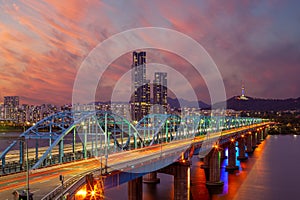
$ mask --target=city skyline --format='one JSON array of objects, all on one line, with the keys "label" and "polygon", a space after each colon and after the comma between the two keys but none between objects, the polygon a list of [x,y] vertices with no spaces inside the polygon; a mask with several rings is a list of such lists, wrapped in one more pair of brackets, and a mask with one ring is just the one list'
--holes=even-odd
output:
[{"label": "city skyline", "polygon": [[[5,96],[20,96],[20,101],[30,104],[54,103],[60,105],[71,102],[73,83],[78,69],[82,61],[94,47],[108,37],[120,32],[133,28],[154,26],[173,29],[181,32],[191,37],[201,44],[208,52],[217,65],[223,78],[228,98],[240,94],[240,82],[244,80],[247,90],[247,96],[282,99],[287,98],[295,98],[300,96],[299,81],[300,30],[298,23],[300,15],[298,1],[275,1],[247,2],[233,1],[223,4],[214,1],[206,2],[202,1],[172,2],[172,6],[166,2],[132,2],[122,3],[102,1],[75,1],[71,4],[66,2],[56,1],[47,2],[21,1],[13,2],[1,2],[0,27],[1,44],[0,51],[0,100]],[[199,100],[209,103],[209,95],[206,88],[205,82],[193,74],[192,67],[180,57],[167,53],[157,53],[153,51],[152,62],[159,62],[173,67],[187,77],[198,95]],[[130,57],[128,53],[114,62],[105,75],[110,78],[103,86],[108,91],[100,96],[108,100],[115,82],[120,78],[122,74],[130,70]],[[168,73],[168,79],[175,78]]]}]

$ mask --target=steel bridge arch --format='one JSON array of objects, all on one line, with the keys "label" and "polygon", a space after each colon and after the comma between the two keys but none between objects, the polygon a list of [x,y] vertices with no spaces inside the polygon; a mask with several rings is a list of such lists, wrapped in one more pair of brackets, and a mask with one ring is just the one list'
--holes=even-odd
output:
[{"label": "steel bridge arch", "polygon": [[177,133],[177,128],[180,124],[181,120],[180,116],[173,114],[149,114],[145,116],[135,125],[137,131],[143,136],[142,138],[146,146],[150,146],[158,142],[159,133],[161,132],[163,128],[166,128],[166,134],[165,139],[166,141],[170,140],[171,142],[174,137],[171,133],[168,136],[168,129],[175,130],[173,131]]},{"label": "steel bridge arch", "polygon": [[[101,124],[99,122],[101,117],[114,119],[114,125],[121,121],[122,123],[126,124],[129,131],[127,131],[128,136],[125,144],[120,144],[116,137],[112,137],[115,145],[117,146],[117,149],[122,151],[130,148],[130,143],[132,136],[134,141],[133,147],[138,149],[137,145],[138,141],[141,147],[145,146],[141,137],[135,127],[128,120],[121,116],[115,114],[109,111],[103,111],[97,110],[95,111],[66,111],[57,113],[47,117],[39,121],[33,126],[24,132],[20,134],[19,139],[14,141],[1,153],[0,158],[5,165],[5,157],[10,150],[16,145],[18,140],[24,141],[30,139],[49,139],[50,145],[40,158],[37,161],[32,168],[33,169],[40,167],[43,162],[51,152],[56,145],[60,144],[59,149],[63,148],[63,142],[61,146],[60,142],[73,130],[79,129],[83,124],[82,124],[85,120],[93,118],[98,123],[94,123],[98,128],[100,134],[104,134],[108,135],[108,123],[105,124],[106,128]],[[20,155],[20,163],[22,164],[24,161],[24,155]],[[81,143],[86,142],[81,138]],[[44,131],[47,129],[49,131]]]},{"label": "steel bridge arch", "polygon": [[[100,133],[108,135],[107,129],[108,123],[106,122],[104,129],[103,131],[103,127],[99,123],[101,117],[105,116],[105,118],[110,117],[114,119],[118,118],[124,121],[131,128],[129,129],[133,129],[133,135],[131,131],[130,130],[126,143],[122,146],[120,146],[119,142],[116,137],[112,137],[115,143],[114,145],[117,145],[121,151],[129,148],[131,136],[135,137],[134,138],[134,148],[138,148],[137,145],[137,138],[140,142],[141,147],[144,146],[142,139],[139,134],[135,127],[126,119],[109,111],[103,111],[97,110],[95,111],[90,111],[80,112],[81,113],[85,113],[81,116],[76,115],[78,112],[72,113],[76,116],[76,120],[61,134],[59,136],[51,145],[46,151],[36,164],[33,166],[33,170],[39,167],[43,161],[51,151],[66,135],[70,133],[71,130],[77,127],[80,127],[85,120],[91,118],[89,117],[96,119],[94,120],[98,122],[97,125],[100,131]],[[82,142],[86,145],[86,140]],[[106,143],[105,143],[105,145],[110,145]]]}]

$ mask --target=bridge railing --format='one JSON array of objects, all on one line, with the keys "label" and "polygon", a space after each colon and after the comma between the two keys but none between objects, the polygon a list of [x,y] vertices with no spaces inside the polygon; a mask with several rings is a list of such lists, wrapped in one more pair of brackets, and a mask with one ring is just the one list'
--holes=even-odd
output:
[{"label": "bridge railing", "polygon": [[73,191],[71,190],[73,187],[74,193],[75,193],[77,189],[84,185],[86,181],[85,180],[86,175],[91,172],[84,172],[86,173],[79,174],[70,178],[65,181],[63,185],[60,185],[58,186],[45,196],[41,199],[44,200],[50,200],[59,199],[63,196],[65,191]]}]

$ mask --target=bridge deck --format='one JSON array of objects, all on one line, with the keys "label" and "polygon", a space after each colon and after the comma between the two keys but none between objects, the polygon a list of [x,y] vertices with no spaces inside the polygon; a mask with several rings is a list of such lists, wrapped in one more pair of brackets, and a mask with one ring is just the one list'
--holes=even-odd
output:
[{"label": "bridge deck", "polygon": [[[126,170],[133,167],[137,168],[148,163],[150,163],[161,156],[165,156],[168,157],[168,154],[178,153],[188,147],[193,143],[201,143],[208,138],[205,136],[201,136],[194,139],[175,141],[165,144],[152,146],[144,148],[121,152],[110,155],[107,161],[110,171],[117,170]],[[90,171],[93,171],[100,168],[100,163],[99,159],[92,159],[94,158],[85,160],[73,162],[35,170],[32,170],[30,174],[30,189],[34,194],[34,198],[40,199],[60,184],[59,177],[60,173],[67,179],[75,175]],[[0,177],[0,193],[2,198],[11,198],[12,190],[24,188],[26,184],[26,176],[25,172],[14,174]],[[266,125],[268,124],[266,123],[259,124],[223,131],[222,136],[226,135],[229,136],[238,132],[245,131]],[[210,135],[210,138],[219,137],[221,133],[215,133]]]}]

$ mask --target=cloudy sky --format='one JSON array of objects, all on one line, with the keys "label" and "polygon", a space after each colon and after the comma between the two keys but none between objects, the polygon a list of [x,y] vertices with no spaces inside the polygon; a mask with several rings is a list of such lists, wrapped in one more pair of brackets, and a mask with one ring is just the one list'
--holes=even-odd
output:
[{"label": "cloudy sky", "polygon": [[[77,72],[85,58],[89,55],[90,51],[103,41],[113,35],[133,28],[146,27],[161,27],[177,30],[191,37],[204,47],[216,64],[222,76],[228,97],[240,94],[241,80],[245,82],[247,95],[252,97],[273,98],[300,97],[300,1],[294,0],[243,0],[221,1],[216,0],[202,1],[182,1],[178,0],[170,1],[120,1],[74,0],[70,1],[56,0],[0,0],[0,103],[4,96],[17,95],[21,97],[21,103],[39,104],[44,103],[66,104],[72,102],[72,89]],[[210,99],[205,83],[200,75],[195,75],[193,68],[187,61],[171,53],[151,50],[147,56],[148,62],[159,63],[173,67],[188,79],[199,99],[209,103]],[[128,52],[111,64],[104,77],[99,83],[99,88],[96,99],[103,100],[110,100],[113,89],[122,76],[130,70],[131,56]],[[177,79],[170,74],[167,78],[173,81]],[[184,90],[184,86],[177,89]]]}]

